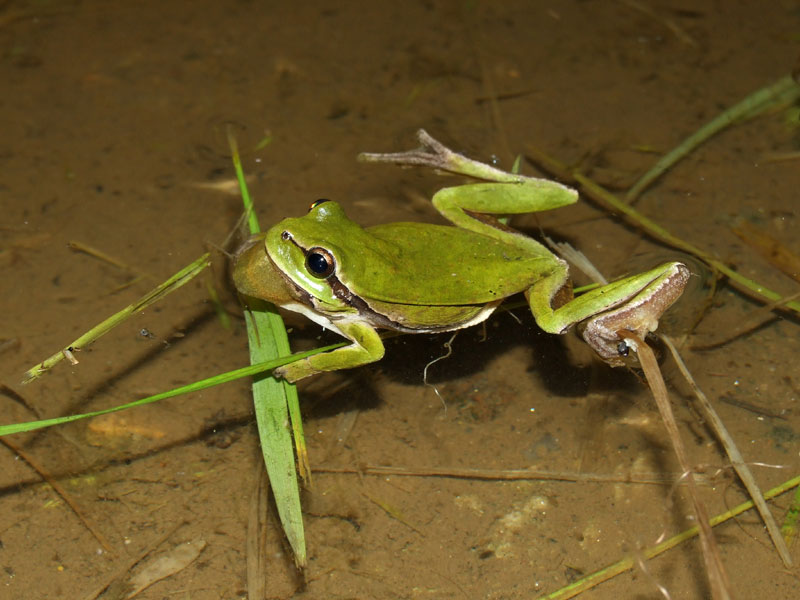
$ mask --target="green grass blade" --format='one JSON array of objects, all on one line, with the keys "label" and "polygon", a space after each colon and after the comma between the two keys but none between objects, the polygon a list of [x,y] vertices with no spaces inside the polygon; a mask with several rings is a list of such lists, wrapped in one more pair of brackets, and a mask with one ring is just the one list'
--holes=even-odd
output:
[{"label": "green grass blade", "polygon": [[133,315],[159,300],[171,292],[177,289],[192,279],[205,269],[210,263],[209,254],[206,253],[185,267],[134,303],[108,318],[78,338],[69,345],[27,371],[24,376],[23,383],[27,383],[38,377],[61,361],[67,354],[79,351]]},{"label": "green grass blade", "polygon": [[[632,556],[622,559],[617,562],[567,585],[562,588],[544,596],[539,596],[544,600],[565,600],[576,596],[626,571],[633,570],[640,563],[641,558]],[[649,560],[698,535],[699,528],[694,526],[654,546],[642,550],[636,553]],[[710,525],[714,527],[731,519],[754,507],[753,501],[749,500],[709,520]],[[791,479],[768,491],[763,494],[765,499],[771,499],[787,491],[800,485],[800,476],[796,476]]]},{"label": "green grass blade", "polygon": [[[293,384],[275,379],[268,372],[254,379],[252,387],[255,411],[261,447],[270,483],[275,499],[279,517],[298,566],[306,567],[306,549],[293,442],[289,427],[290,421],[288,406],[291,401],[298,403],[296,388]],[[282,320],[273,307],[267,303],[261,302],[246,313],[251,362],[259,362],[265,357],[280,353],[280,346],[289,346]]]},{"label": "green grass blade", "polygon": [[252,236],[260,232],[260,228],[250,195],[247,187],[236,139],[229,128],[227,134],[229,146],[232,152],[232,159],[236,176],[238,181],[241,195],[247,217],[248,228]]},{"label": "green grass blade", "polygon": [[[307,479],[310,473],[302,430],[298,398],[295,386],[286,382],[277,380],[268,374],[254,379],[252,389],[260,442],[263,456],[282,526],[295,556],[296,564],[302,568],[306,566],[306,551],[294,449],[296,444],[301,471]],[[282,320],[274,306],[262,301],[252,302],[246,314],[246,319],[251,363],[256,363],[289,353],[288,337]],[[251,235],[259,233],[260,229],[249,192],[247,188],[236,141],[229,130],[228,139]],[[291,422],[292,434],[288,429]]]},{"label": "green grass blade", "polygon": [[625,197],[625,203],[631,203],[655,180],[702,143],[723,129],[734,123],[751,118],[778,104],[792,104],[800,97],[800,86],[792,76],[787,75],[770,85],[760,89],[749,95],[741,101],[723,112],[707,123],[665,155],[631,187]]},{"label": "green grass blade", "polygon": [[326,352],[345,345],[345,342],[332,345],[253,364],[249,366],[217,375],[125,404],[93,412],[14,424],[0,425],[0,437],[16,433],[20,433],[120,411],[148,404],[168,398],[201,390],[249,376],[257,375],[296,360],[322,352]]},{"label": "green grass blade", "polygon": [[785,516],[783,524],[781,526],[781,532],[787,547],[791,547],[797,535],[798,523],[800,520],[800,488],[797,488]]}]

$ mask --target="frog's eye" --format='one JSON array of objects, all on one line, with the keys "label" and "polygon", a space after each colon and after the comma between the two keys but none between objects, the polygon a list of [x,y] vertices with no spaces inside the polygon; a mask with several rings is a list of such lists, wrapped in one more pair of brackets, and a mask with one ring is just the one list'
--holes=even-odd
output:
[{"label": "frog's eye", "polygon": [[627,357],[629,354],[630,347],[625,340],[618,343],[617,350],[619,356],[623,357]]},{"label": "frog's eye", "polygon": [[319,205],[329,201],[331,200],[325,199],[318,199],[311,203],[309,207],[309,212],[319,206]]},{"label": "frog's eye", "polygon": [[307,252],[306,257],[306,269],[314,276],[323,279],[328,277],[334,272],[335,266],[335,261],[333,255],[327,250],[318,247],[314,247]]}]

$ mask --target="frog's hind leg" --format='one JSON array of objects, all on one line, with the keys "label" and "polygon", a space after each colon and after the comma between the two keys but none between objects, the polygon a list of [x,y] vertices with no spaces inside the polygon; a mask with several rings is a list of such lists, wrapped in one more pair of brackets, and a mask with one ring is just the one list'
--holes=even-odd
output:
[{"label": "frog's hind leg", "polygon": [[[573,301],[566,263],[558,258],[557,268],[537,281],[524,293],[537,324],[541,329],[549,333],[558,334],[564,333],[574,323],[564,318],[563,308]],[[562,300],[566,294],[567,302]]]},{"label": "frog's hind leg", "polygon": [[426,167],[467,177],[480,182],[456,187],[445,188],[436,193],[432,199],[433,204],[442,215],[458,226],[506,241],[508,231],[495,220],[480,217],[483,215],[510,215],[544,211],[576,203],[578,195],[576,191],[555,181],[510,173],[454,152],[433,138],[422,129],[417,135],[422,147],[417,149],[398,153],[361,153],[358,160],[369,162],[382,162],[406,166]]},{"label": "frog's hind leg", "polygon": [[566,271],[553,273],[536,282],[525,294],[538,326],[550,333],[564,333],[569,327],[582,321],[589,320],[583,335],[588,344],[607,362],[613,366],[624,364],[620,356],[627,352],[627,347],[619,347],[622,341],[617,332],[624,329],[635,332],[642,338],[656,329],[660,316],[681,294],[691,274],[684,264],[675,262],[663,264],[649,271],[618,280],[585,293],[554,309],[553,301],[565,281]]},{"label": "frog's hind leg", "polygon": [[[565,206],[574,203],[577,199],[577,192],[558,183],[543,179],[525,178],[524,182],[505,182],[475,183],[440,189],[432,198],[433,206],[448,220],[458,226],[505,242],[509,241],[509,233],[530,240],[528,237],[498,221],[494,216],[501,215],[506,216],[540,212]],[[535,242],[537,254],[551,253]]]}]

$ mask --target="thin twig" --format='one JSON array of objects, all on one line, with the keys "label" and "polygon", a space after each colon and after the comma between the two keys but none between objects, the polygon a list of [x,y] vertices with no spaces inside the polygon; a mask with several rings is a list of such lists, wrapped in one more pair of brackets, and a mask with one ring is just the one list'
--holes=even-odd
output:
[{"label": "thin twig", "polygon": [[654,353],[634,332],[623,330],[617,333],[635,350],[671,441],[680,466],[684,470],[685,478],[699,528],[704,560],[713,598],[717,600],[731,600],[730,584],[711,528],[706,510],[699,497],[693,471],[690,466],[684,445],[683,445],[669,400],[665,384]]},{"label": "thin twig", "polygon": [[76,252],[81,252],[86,254],[101,261],[116,267],[122,270],[132,272],[137,272],[133,267],[114,257],[102,251],[82,242],[71,240],[66,243],[68,248]]},{"label": "thin twig", "polygon": [[[576,596],[620,574],[630,570],[636,565],[636,557],[627,557],[618,561],[542,597],[543,600],[565,600]],[[654,546],[641,551],[641,555],[648,559],[652,559],[697,535],[699,530],[696,525]],[[752,501],[747,501],[721,514],[714,517],[710,520],[710,526],[714,527],[740,515],[754,506]],[[772,499],[800,485],[800,476],[796,476],[791,479],[769,490],[765,494],[766,499]]]},{"label": "thin twig", "polygon": [[88,518],[57,480],[52,477],[36,459],[35,459],[16,444],[5,438],[0,438],[0,443],[2,443],[21,458],[43,478],[71,509],[86,528],[97,540],[108,553],[115,554],[115,552],[96,526]]},{"label": "thin twig", "polygon": [[577,482],[620,483],[662,485],[673,485],[679,474],[655,474],[647,473],[626,475],[548,471],[529,469],[509,469],[505,470],[495,469],[453,468],[434,467],[412,468],[370,465],[359,468],[349,467],[314,467],[313,471],[317,473],[393,476],[432,477],[485,480],[490,481],[543,480]]},{"label": "thin twig", "polygon": [[133,570],[133,568],[174,534],[178,529],[186,524],[184,521],[176,525],[148,546],[140,553],[129,561],[109,577],[108,577],[104,583],[92,592],[87,595],[84,600],[95,600],[116,582],[121,582],[122,578]]},{"label": "thin twig", "polygon": [[668,336],[662,335],[660,337],[670,350],[682,374],[692,389],[706,419],[709,423],[723,446],[733,466],[753,501],[784,564],[788,568],[792,566],[792,560],[788,549],[772,514],[767,506],[761,491],[743,457],[720,417],[697,384]]},{"label": "thin twig", "polygon": [[732,232],[751,248],[757,252],[767,262],[782,273],[796,282],[800,282],[800,256],[785,245],[762,229],[744,220],[739,220],[739,222],[731,227]]},{"label": "thin twig", "polygon": [[697,46],[697,42],[682,28],[673,20],[658,14],[657,12],[648,6],[634,0],[618,0],[623,4],[648,16],[664,25],[668,29],[683,43],[692,46]]},{"label": "thin twig", "polygon": [[721,337],[701,343],[692,342],[691,347],[692,350],[710,350],[727,344],[741,337],[751,333],[771,322],[779,318],[779,317],[771,313],[776,309],[787,303],[800,297],[800,292],[798,292],[784,297],[778,301],[766,304],[750,312],[745,320],[737,327],[730,331],[728,331]]},{"label": "thin twig", "polygon": [[767,409],[765,407],[740,399],[728,396],[720,396],[719,401],[730,405],[753,413],[762,417],[780,419],[785,421],[789,420],[784,411],[779,412]]},{"label": "thin twig", "polygon": [[268,508],[269,484],[265,468],[259,462],[257,466],[259,474],[256,478],[256,483],[251,495],[248,518],[246,544],[246,566],[248,598],[252,600],[262,600],[267,597],[267,569],[266,536],[268,529],[266,521]]}]

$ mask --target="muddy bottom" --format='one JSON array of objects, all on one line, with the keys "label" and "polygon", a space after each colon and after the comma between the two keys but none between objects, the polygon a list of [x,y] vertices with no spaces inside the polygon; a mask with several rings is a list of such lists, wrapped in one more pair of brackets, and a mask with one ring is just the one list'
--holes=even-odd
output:
[{"label": "muddy bottom", "polygon": [[[11,1],[0,4],[0,265],[3,274],[0,298],[0,403],[3,424],[100,410],[248,364],[246,335],[223,247],[242,213],[225,133],[235,131],[262,226],[302,214],[318,197],[338,200],[352,219],[365,225],[397,221],[443,222],[426,198],[456,179],[354,161],[358,152],[408,150],[421,126],[456,150],[509,169],[519,154],[523,173],[543,175],[531,157],[540,149],[621,194],[665,152],[725,108],[791,72],[799,52],[800,3],[405,2],[401,3],[73,2]],[[136,598],[248,598],[248,522],[252,514],[266,519],[266,598],[533,598],[629,556],[635,567],[590,591],[592,598],[658,598],[660,585],[674,598],[710,598],[699,544],[691,540],[650,561],[642,560],[648,547],[693,525],[685,490],[672,487],[681,473],[651,397],[638,371],[607,368],[573,333],[555,337],[539,331],[526,308],[516,308],[456,336],[450,357],[424,367],[445,353],[449,334],[390,339],[381,363],[306,381],[299,387],[314,482],[302,494],[309,567],[297,571],[271,505],[260,511],[256,491],[263,466],[247,380],[112,415],[5,438],[13,445],[0,452],[0,598],[126,598],[128,571],[162,555],[176,561]],[[721,416],[765,491],[798,474],[798,320],[795,312],[772,313],[689,258],[697,278],[661,325],[678,340],[689,368]],[[797,292],[797,284],[733,232],[744,224],[783,246],[766,254],[798,253],[798,107],[784,106],[713,137],[644,192],[635,207],[666,229],[783,296]],[[610,279],[683,256],[584,198],[574,206],[514,219],[519,230],[573,243]],[[714,529],[737,598],[800,596],[796,569],[785,568],[752,510]],[[689,458],[703,477],[699,493],[714,516],[748,499],[672,362],[662,363]],[[32,384],[21,386],[22,373],[124,307],[206,251],[212,252],[212,270],[136,316]],[[311,348],[337,339],[301,317],[287,316],[294,348]],[[231,321],[226,327],[211,302],[208,287],[216,287]],[[779,524],[792,500],[788,493],[769,503]],[[519,478],[522,469],[546,470],[551,478]]]}]

